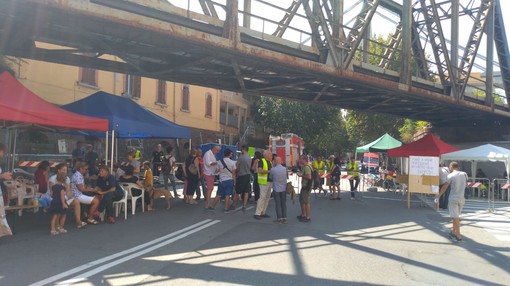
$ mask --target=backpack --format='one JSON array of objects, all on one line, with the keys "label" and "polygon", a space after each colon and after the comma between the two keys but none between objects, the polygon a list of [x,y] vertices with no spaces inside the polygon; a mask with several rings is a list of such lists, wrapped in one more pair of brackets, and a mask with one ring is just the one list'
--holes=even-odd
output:
[{"label": "backpack", "polygon": [[164,159],[161,163],[161,172],[164,174],[170,174],[172,166],[171,167],[170,159],[174,157],[172,156],[169,157]]}]

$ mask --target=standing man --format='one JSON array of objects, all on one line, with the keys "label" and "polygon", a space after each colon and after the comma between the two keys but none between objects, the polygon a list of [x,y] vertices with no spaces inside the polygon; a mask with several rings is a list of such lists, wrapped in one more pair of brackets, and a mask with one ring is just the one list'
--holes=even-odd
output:
[{"label": "standing man", "polygon": [[236,204],[240,196],[244,204],[243,205],[242,210],[245,211],[247,206],[248,196],[251,191],[251,159],[248,153],[248,146],[244,145],[241,148],[241,154],[237,161],[237,172],[236,193],[235,193],[232,205],[229,209],[235,209]]},{"label": "standing man", "polygon": [[87,152],[84,156],[84,160],[88,165],[88,170],[89,176],[94,176],[98,174],[98,170],[97,166],[99,161],[99,157],[98,153],[94,151],[94,149],[93,145],[88,145],[87,148]]},{"label": "standing man", "polygon": [[80,161],[84,159],[85,152],[84,151],[82,146],[83,142],[81,141],[77,141],[76,146],[76,147],[72,152],[72,167],[74,167],[74,164],[78,161]]},{"label": "standing man", "polygon": [[177,193],[176,186],[175,171],[177,167],[176,164],[176,160],[174,156],[173,155],[173,150],[172,146],[168,146],[166,149],[167,152],[162,163],[162,168],[161,172],[163,176],[164,184],[164,189],[168,191],[168,181],[170,180],[171,185],[173,189],[174,197],[177,198],[180,196]]},{"label": "standing man", "polygon": [[[447,182],[447,177],[450,173],[449,168],[443,165],[441,165],[439,174],[440,188]],[[448,187],[443,195],[439,197],[439,208],[446,210],[448,207],[448,202],[450,191],[450,187]]]},{"label": "standing man", "polygon": [[349,199],[354,200],[355,198],[355,193],[357,190],[360,180],[360,176],[358,164],[355,161],[354,157],[351,157],[349,162],[347,166],[347,171],[348,175],[354,176],[349,180],[351,192],[351,198]]},{"label": "standing man", "polygon": [[460,224],[460,216],[465,200],[464,194],[467,183],[468,177],[466,173],[459,170],[459,166],[457,162],[451,162],[449,166],[450,173],[447,177],[447,181],[441,188],[437,198],[444,194],[450,186],[450,193],[448,205],[449,214],[453,222],[452,229],[449,235],[452,240],[457,241],[461,241]]},{"label": "standing man", "polygon": [[275,205],[277,217],[277,220],[273,221],[276,223],[286,224],[287,222],[286,194],[288,175],[287,169],[281,165],[282,161],[281,157],[276,156],[273,162],[273,168],[271,168],[269,176],[272,178],[273,186],[273,196],[275,201]]},{"label": "standing man", "polygon": [[[2,185],[0,183],[0,237],[10,235],[12,235],[12,232],[10,228],[6,219],[4,207],[3,192],[4,191],[8,191],[2,189]],[[12,174],[13,173],[9,172],[2,173],[2,170],[0,166],[0,181],[7,180],[12,180]],[[1,143],[0,144],[0,162],[2,161],[5,153],[5,147],[6,146]]]},{"label": "standing man", "polygon": [[[330,155],[327,162],[326,163],[326,172],[330,174],[331,173],[335,166],[335,157],[334,155]],[[334,187],[335,188],[334,184],[332,184],[332,180],[330,175],[326,180],[326,184],[328,187],[330,192],[333,192]]]},{"label": "standing man", "polygon": [[[322,190],[326,196],[327,192],[327,191],[323,189],[324,179],[322,176],[326,173],[326,165],[324,161],[322,161],[322,156],[318,154],[317,159],[313,161],[313,169],[315,172],[314,176],[317,176],[316,180],[319,184],[318,183],[319,194]],[[314,186],[315,190],[316,186]]]},{"label": "standing man", "polygon": [[214,188],[214,184],[215,176],[217,172],[218,163],[216,159],[216,155],[221,149],[220,145],[215,145],[204,154],[204,172],[207,189],[206,197],[206,201],[205,208],[208,209],[211,207],[211,198],[212,192]]},{"label": "standing man", "polygon": [[161,144],[157,144],[152,154],[152,167],[153,175],[159,177],[160,175],[160,171],[159,169],[163,160],[165,157],[165,155],[163,151],[162,150],[162,146]]},{"label": "standing man", "polygon": [[310,165],[307,155],[303,155],[300,159],[301,171],[297,175],[302,178],[301,184],[301,188],[299,196],[300,205],[301,209],[301,214],[297,218],[302,222],[308,223],[311,221],[310,216],[310,195],[312,187],[313,182],[312,181],[312,168]]},{"label": "standing man", "polygon": [[207,210],[214,210],[221,197],[225,197],[224,213],[230,213],[229,205],[230,201],[230,197],[233,193],[236,182],[236,162],[232,161],[233,154],[232,150],[228,149],[224,149],[224,158],[220,160],[219,164],[218,164],[220,172],[219,175],[219,181],[220,187],[219,187],[213,203],[211,209]]},{"label": "standing man", "polygon": [[270,192],[272,187],[272,183],[268,175],[272,166],[271,164],[272,154],[268,149],[263,152],[263,158],[259,161],[257,170],[258,176],[258,183],[260,187],[260,197],[257,201],[256,211],[254,217],[254,218],[259,220],[263,218],[269,218],[270,216],[266,214],[267,207],[270,199]]}]

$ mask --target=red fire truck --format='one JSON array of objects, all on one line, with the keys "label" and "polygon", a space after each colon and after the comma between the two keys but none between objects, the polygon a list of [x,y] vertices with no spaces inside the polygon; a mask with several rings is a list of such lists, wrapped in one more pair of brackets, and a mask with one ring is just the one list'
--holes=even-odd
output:
[{"label": "red fire truck", "polygon": [[286,165],[286,167],[290,168],[298,165],[299,156],[303,154],[304,142],[302,138],[292,133],[286,133],[279,136],[269,135],[269,143],[270,149],[272,153],[277,155],[282,158],[282,163]]}]

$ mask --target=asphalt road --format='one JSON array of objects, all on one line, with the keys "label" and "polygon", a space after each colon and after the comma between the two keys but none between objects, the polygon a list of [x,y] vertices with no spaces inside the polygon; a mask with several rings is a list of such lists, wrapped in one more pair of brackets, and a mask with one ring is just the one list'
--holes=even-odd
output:
[{"label": "asphalt road", "polygon": [[447,236],[448,218],[419,203],[413,203],[409,210],[400,196],[385,192],[381,193],[366,193],[363,200],[348,200],[348,193],[342,193],[342,200],[338,201],[312,197],[312,223],[298,222],[299,206],[288,202],[289,223],[285,225],[272,223],[276,216],[272,200],[267,211],[272,217],[261,221],[253,219],[254,204],[245,213],[239,210],[225,215],[220,204],[214,214],[203,210],[203,200],[197,205],[186,205],[180,200],[174,200],[171,210],[164,210],[164,200],[157,201],[155,211],[128,215],[128,220],[119,219],[115,225],[103,224],[77,229],[73,228],[72,219],[67,222],[68,233],[56,236],[49,235],[49,215],[42,213],[26,213],[16,219],[15,236],[0,238],[0,285],[175,285],[276,285],[508,285],[510,278],[510,245],[476,225],[463,225],[464,242],[451,242]]}]

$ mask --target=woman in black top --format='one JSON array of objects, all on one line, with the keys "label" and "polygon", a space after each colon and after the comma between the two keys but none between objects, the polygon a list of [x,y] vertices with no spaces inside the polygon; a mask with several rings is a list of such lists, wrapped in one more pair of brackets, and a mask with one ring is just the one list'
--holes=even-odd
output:
[{"label": "woman in black top", "polygon": [[[187,181],[187,185],[185,198],[185,202],[189,204],[197,204],[197,202],[193,199],[193,195],[198,185],[200,177],[200,172],[198,172],[199,168],[199,160],[196,156],[196,150],[192,149],[189,156],[186,158],[183,170],[185,177]],[[191,171],[194,169],[196,172]]]},{"label": "woman in black top", "polygon": [[[143,186],[142,182],[139,181],[138,177],[133,175],[135,168],[131,165],[129,165],[125,167],[125,174],[120,177],[119,180],[120,183],[132,183],[137,184],[140,188],[141,189],[134,188],[132,189],[131,194],[134,196],[139,196],[142,192]],[[147,205],[149,205],[150,199],[149,194],[148,192],[144,192],[144,200]],[[148,206],[148,210],[150,211],[153,209]]]}]

